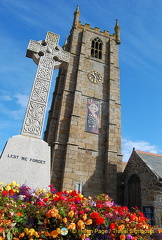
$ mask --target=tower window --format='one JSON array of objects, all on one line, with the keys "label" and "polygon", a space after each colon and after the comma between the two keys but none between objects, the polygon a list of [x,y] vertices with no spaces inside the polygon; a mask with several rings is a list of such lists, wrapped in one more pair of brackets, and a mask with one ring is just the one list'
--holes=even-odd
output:
[{"label": "tower window", "polygon": [[96,37],[96,38],[92,40],[91,47],[91,56],[99,59],[102,59],[102,44],[103,44],[100,38]]}]

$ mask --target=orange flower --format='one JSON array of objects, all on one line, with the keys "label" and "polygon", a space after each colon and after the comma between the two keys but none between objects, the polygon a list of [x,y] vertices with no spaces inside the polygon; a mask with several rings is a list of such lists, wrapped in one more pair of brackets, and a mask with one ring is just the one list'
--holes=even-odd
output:
[{"label": "orange flower", "polygon": [[80,229],[84,229],[85,227],[85,225],[83,221],[81,220],[80,219],[77,223],[78,228]]},{"label": "orange flower", "polygon": [[87,219],[86,221],[86,225],[91,225],[92,223],[92,219]]},{"label": "orange flower", "polygon": [[52,238],[57,238],[58,234],[57,230],[55,230],[51,232],[50,235]]},{"label": "orange flower", "polygon": [[19,211],[16,215],[20,217],[22,216],[22,213],[20,212]]},{"label": "orange flower", "polygon": [[51,217],[57,217],[58,215],[58,210],[55,208],[54,207],[51,211]]},{"label": "orange flower", "polygon": [[49,210],[46,214],[47,219],[48,218],[51,218],[51,211]]},{"label": "orange flower", "polygon": [[85,213],[82,218],[83,218],[84,222],[87,218],[87,214]]},{"label": "orange flower", "polygon": [[75,230],[76,228],[76,224],[74,223],[70,223],[68,227],[67,226],[68,230],[72,229],[70,230]]},{"label": "orange flower", "polygon": [[138,217],[134,214],[131,214],[130,217],[131,221],[138,221]]},{"label": "orange flower", "polygon": [[19,237],[20,238],[24,237],[25,233],[24,232],[20,234]]},{"label": "orange flower", "polygon": [[56,230],[58,233],[59,235],[60,233],[60,228],[57,228]]},{"label": "orange flower", "polygon": [[74,211],[72,209],[68,214],[69,217],[73,217],[74,215]]},{"label": "orange flower", "polygon": [[7,220],[6,219],[5,224],[7,224],[11,223],[11,220]]},{"label": "orange flower", "polygon": [[126,238],[127,237],[123,234],[119,236],[120,240],[125,240]]},{"label": "orange flower", "polygon": [[45,236],[48,237],[50,236],[50,233],[49,232],[45,232]]},{"label": "orange flower", "polygon": [[59,216],[58,211],[56,208],[54,208],[50,210],[46,213],[46,217],[49,218],[54,217],[58,217]]},{"label": "orange flower", "polygon": [[67,222],[67,218],[65,217],[61,220],[66,224]]},{"label": "orange flower", "polygon": [[118,226],[118,230],[120,230],[120,231],[124,229],[125,227],[123,223],[122,225]]}]

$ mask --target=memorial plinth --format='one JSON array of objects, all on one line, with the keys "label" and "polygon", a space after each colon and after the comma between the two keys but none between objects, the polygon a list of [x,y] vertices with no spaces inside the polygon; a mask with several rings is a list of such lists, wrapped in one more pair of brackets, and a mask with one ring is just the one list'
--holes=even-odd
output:
[{"label": "memorial plinth", "polygon": [[47,187],[50,183],[50,148],[46,142],[41,139],[20,135],[16,135],[9,139],[5,147],[0,160],[0,180],[5,184],[9,184],[13,181],[16,181],[17,183],[24,184],[34,189],[39,188],[43,188]]}]

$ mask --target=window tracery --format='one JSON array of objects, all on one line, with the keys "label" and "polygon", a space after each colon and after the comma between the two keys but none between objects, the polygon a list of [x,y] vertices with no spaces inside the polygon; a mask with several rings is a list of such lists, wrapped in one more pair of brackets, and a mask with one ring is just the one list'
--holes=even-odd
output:
[{"label": "window tracery", "polygon": [[99,59],[102,59],[102,46],[103,44],[101,39],[97,37],[93,39],[91,43],[91,56]]}]

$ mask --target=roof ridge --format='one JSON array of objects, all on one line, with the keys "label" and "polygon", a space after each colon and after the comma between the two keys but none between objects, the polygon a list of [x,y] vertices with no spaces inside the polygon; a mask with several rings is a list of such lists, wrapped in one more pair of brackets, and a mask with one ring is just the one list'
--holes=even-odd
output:
[{"label": "roof ridge", "polygon": [[140,151],[141,150],[136,150],[136,152],[142,153],[146,154],[151,155],[162,157],[162,155],[148,152]]}]

